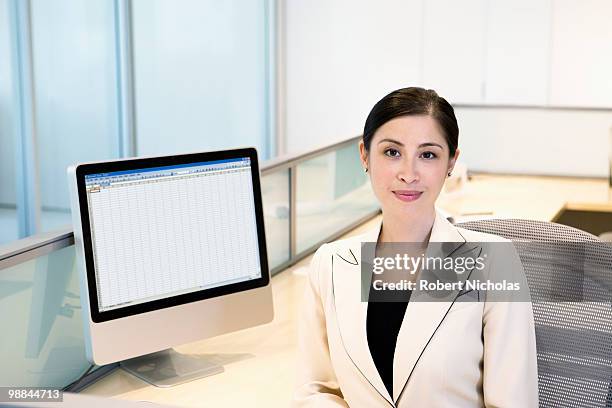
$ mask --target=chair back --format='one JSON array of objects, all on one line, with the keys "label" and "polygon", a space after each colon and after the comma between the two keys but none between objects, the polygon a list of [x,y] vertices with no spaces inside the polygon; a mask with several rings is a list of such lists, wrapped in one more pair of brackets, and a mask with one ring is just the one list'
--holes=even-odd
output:
[{"label": "chair back", "polygon": [[[569,226],[547,222],[517,219],[487,219],[456,224],[457,227],[498,235],[513,241],[523,265],[530,290],[534,315],[537,349],[540,407],[560,408],[565,407],[612,407],[612,244],[604,242],[593,235]],[[512,359],[521,356],[507,356]]]}]

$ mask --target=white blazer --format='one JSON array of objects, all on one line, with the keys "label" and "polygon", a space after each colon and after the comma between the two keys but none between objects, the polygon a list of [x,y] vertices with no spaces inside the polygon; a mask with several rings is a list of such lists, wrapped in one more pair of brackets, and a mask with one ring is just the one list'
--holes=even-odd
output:
[{"label": "white blazer", "polygon": [[[314,255],[309,272],[302,308],[299,317],[297,386],[294,394],[293,407],[420,407],[538,407],[538,385],[536,343],[531,302],[409,302],[398,336],[393,365],[393,397],[389,394],[372,359],[366,336],[367,302],[361,302],[361,242],[377,242],[381,224],[362,235],[321,246]],[[468,242],[486,242],[509,241],[498,236],[456,228],[437,212],[429,242],[453,242],[458,246],[442,250],[447,253]],[[518,255],[500,260],[516,270],[522,285],[527,285]]]}]

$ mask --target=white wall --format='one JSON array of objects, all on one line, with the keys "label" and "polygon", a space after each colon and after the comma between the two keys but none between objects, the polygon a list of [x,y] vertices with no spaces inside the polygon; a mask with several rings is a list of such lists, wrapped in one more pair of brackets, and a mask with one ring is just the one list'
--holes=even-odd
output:
[{"label": "white wall", "polygon": [[471,170],[489,172],[608,177],[608,134],[612,121],[612,111],[564,110],[549,109],[497,108],[479,108],[466,107],[455,109],[460,129],[459,143],[461,151],[461,158]]},{"label": "white wall", "polygon": [[286,144],[288,152],[304,150],[360,134],[367,115],[373,104],[388,92],[405,86],[425,86],[435,89],[457,107],[463,156],[469,168],[480,171],[587,176],[606,176],[609,130],[612,125],[612,82],[608,73],[612,71],[612,24],[612,2],[601,0],[578,2],[567,0],[417,0],[405,1],[285,0],[286,56]]}]

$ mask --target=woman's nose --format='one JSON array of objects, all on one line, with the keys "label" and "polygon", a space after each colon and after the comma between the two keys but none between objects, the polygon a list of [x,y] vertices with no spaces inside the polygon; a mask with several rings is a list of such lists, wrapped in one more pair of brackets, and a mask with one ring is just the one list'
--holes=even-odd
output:
[{"label": "woman's nose", "polygon": [[419,181],[419,177],[418,172],[413,163],[408,162],[403,165],[398,174],[398,178],[403,182],[407,184],[411,184],[411,183]]}]

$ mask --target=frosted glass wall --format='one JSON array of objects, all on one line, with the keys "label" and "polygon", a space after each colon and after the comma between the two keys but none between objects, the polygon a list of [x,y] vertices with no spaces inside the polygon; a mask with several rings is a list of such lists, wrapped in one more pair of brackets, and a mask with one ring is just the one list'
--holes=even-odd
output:
[{"label": "frosted glass wall", "polygon": [[242,146],[256,146],[264,160],[270,156],[267,147],[268,122],[267,115],[267,2],[263,0],[184,0],[180,2],[164,0],[133,0],[133,15],[134,67],[137,127],[137,152],[141,155],[160,155],[181,152],[209,150]]},{"label": "frosted glass wall", "polygon": [[118,137],[114,35],[114,15],[113,2],[105,0],[52,0],[31,0],[32,41],[38,164],[42,212],[41,216],[42,230],[49,230],[70,223],[68,188],[66,178],[66,167],[76,162],[99,160],[117,157],[117,143]]},{"label": "frosted glass wall", "polygon": [[356,143],[341,148],[337,150],[306,161],[297,166],[296,187],[296,253],[300,253],[314,249],[322,242],[329,237],[360,219],[371,214],[380,207],[371,189],[369,179],[362,169],[359,157],[358,145]]},{"label": "frosted glass wall", "polygon": [[[119,148],[124,143],[135,146],[135,155],[165,155],[189,151],[203,151],[246,146],[257,146],[262,161],[271,157],[270,80],[272,73],[269,55],[271,2],[267,0],[214,1],[210,0],[132,0],[127,2],[107,0],[0,0],[0,245],[19,238],[19,222],[25,223],[39,212],[41,222],[29,235],[71,225],[66,169],[72,163],[112,159],[132,152]],[[20,111],[15,91],[21,82],[15,55],[27,55],[31,45],[32,95],[33,106]],[[15,154],[23,142],[14,129],[20,115],[33,130],[34,148],[24,147],[26,160]],[[18,187],[26,185],[17,166],[23,166],[36,175],[33,188],[40,198],[39,205]],[[134,133],[120,134],[121,100],[126,103],[126,112],[133,112]],[[133,76],[132,88],[119,69],[119,44],[130,44],[125,60],[125,67]],[[16,205],[26,201],[25,219],[18,219]],[[16,27],[23,40],[19,41],[11,35],[11,27]],[[20,62],[27,68],[28,58]]]},{"label": "frosted glass wall", "polygon": [[2,366],[0,373],[0,385],[5,386],[23,386],[62,387],[69,384],[80,376],[89,365],[85,355],[85,343],[83,337],[83,325],[78,276],[75,265],[75,249],[73,245],[0,271],[0,310],[7,311],[0,314],[0,325],[3,329],[3,333],[0,337],[0,359]]},{"label": "frosted glass wall", "polygon": [[0,245],[17,238],[18,234],[16,203],[15,168],[15,153],[13,121],[14,101],[11,59],[11,49],[9,19],[8,0],[0,0]]},{"label": "frosted glass wall", "polygon": [[267,248],[269,267],[271,270],[290,260],[290,195],[289,188],[290,178],[289,171],[287,169],[275,171],[266,175],[261,178],[261,185]]}]

